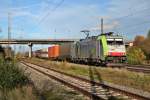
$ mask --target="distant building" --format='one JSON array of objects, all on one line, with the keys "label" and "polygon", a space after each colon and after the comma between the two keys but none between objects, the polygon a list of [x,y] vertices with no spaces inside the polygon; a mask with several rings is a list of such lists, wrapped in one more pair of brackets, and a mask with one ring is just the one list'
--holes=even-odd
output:
[{"label": "distant building", "polygon": [[134,46],[133,45],[133,41],[129,41],[125,42],[125,44],[126,48]]}]

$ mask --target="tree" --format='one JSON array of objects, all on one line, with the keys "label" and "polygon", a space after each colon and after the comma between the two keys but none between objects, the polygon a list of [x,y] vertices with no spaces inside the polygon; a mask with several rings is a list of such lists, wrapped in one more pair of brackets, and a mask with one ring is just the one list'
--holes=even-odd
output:
[{"label": "tree", "polygon": [[133,46],[134,47],[129,48],[127,52],[127,55],[128,63],[133,64],[143,64],[146,58],[146,55],[145,57],[144,53],[141,48]]},{"label": "tree", "polygon": [[141,44],[140,48],[141,46],[141,48],[144,52],[147,57],[148,60],[150,60],[150,38],[149,38],[145,39],[145,41]]},{"label": "tree", "polygon": [[150,38],[150,31],[149,29],[147,36],[147,38]]},{"label": "tree", "polygon": [[145,39],[145,38],[146,37],[142,36],[139,35],[135,37],[134,42],[133,41],[134,46],[140,46]]}]

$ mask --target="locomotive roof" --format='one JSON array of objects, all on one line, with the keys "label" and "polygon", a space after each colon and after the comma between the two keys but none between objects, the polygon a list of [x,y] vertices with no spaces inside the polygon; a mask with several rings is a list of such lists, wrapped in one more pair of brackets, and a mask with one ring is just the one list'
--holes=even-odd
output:
[{"label": "locomotive roof", "polygon": [[107,37],[105,38],[123,38],[123,36],[116,34],[113,32],[107,32],[109,33],[100,34],[101,37],[103,35]]},{"label": "locomotive roof", "polygon": [[[100,35],[96,36],[92,36],[85,39],[80,39],[80,41],[84,41],[93,40],[97,39],[99,36],[102,36]],[[105,34],[106,38],[122,38],[124,37],[120,35],[116,35],[112,34],[113,35],[106,35]],[[104,35],[104,34],[103,33],[103,35]]]},{"label": "locomotive roof", "polygon": [[89,40],[97,39],[98,36],[93,36],[89,37],[85,39],[80,39],[80,41]]},{"label": "locomotive roof", "polygon": [[106,38],[123,38],[123,36],[117,35],[114,35],[110,36],[106,36]]}]

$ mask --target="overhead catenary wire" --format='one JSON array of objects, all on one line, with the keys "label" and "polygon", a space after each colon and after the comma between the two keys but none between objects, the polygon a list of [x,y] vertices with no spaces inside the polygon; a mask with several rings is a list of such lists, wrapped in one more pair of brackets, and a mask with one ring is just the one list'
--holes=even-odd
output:
[{"label": "overhead catenary wire", "polygon": [[[131,23],[127,25],[123,26],[121,26],[121,27],[117,25],[113,27],[115,28],[111,29],[112,30],[117,31],[121,31],[123,28],[123,30],[127,29],[131,29],[137,27],[135,26],[145,25],[149,23],[150,23],[149,19],[148,21],[147,19],[149,15],[149,13],[145,15],[145,12],[145,11],[149,11],[150,8],[147,8],[139,11],[137,11],[133,13],[133,12],[130,14],[128,14],[124,16],[116,18],[110,19],[108,23],[108,20],[107,23],[104,24],[107,25],[111,24],[116,21],[117,22],[121,23],[122,25],[121,21],[122,22],[127,22],[128,19],[128,21],[132,19],[130,18],[134,18],[134,16],[138,15],[138,17],[140,18],[144,17],[144,16],[147,18],[143,20],[145,21],[143,21],[139,23],[134,23],[139,21],[140,20],[133,22],[132,26]],[[144,15],[139,15],[140,14],[142,13],[140,12],[144,13]],[[141,17],[139,16],[143,16]],[[124,23],[126,24],[128,23]],[[118,27],[120,28],[117,28]]]},{"label": "overhead catenary wire", "polygon": [[111,20],[109,21],[120,20],[121,20],[128,17],[134,16],[135,14],[139,14],[141,12],[149,11],[150,9],[150,8],[147,8],[139,11],[135,11],[133,14],[133,12],[129,14],[116,18],[109,19]]},{"label": "overhead catenary wire", "polygon": [[47,12],[47,14],[40,19],[39,24],[40,24],[53,12],[59,7],[61,6],[64,1],[65,0],[61,0],[53,9]]},{"label": "overhead catenary wire", "polygon": [[125,27],[117,28],[118,29],[130,29],[135,27],[138,26],[146,24],[149,24],[150,22],[148,21],[143,21],[145,22],[134,24],[136,25],[130,25]]},{"label": "overhead catenary wire", "polygon": [[[141,13],[145,13],[145,11],[149,11],[150,9],[150,8],[144,7],[144,9],[140,10],[136,11],[138,10],[134,10],[134,12],[132,11],[133,12],[126,15],[115,18],[109,18],[105,20],[105,19],[104,17],[105,22],[104,26],[108,24],[111,24],[116,21],[116,22],[125,21],[125,19],[130,19],[130,17],[134,16],[140,13],[141,15]],[[138,25],[146,23],[145,24],[149,23],[150,22],[145,22],[145,21],[141,23],[138,23]],[[116,26],[118,25],[114,26],[114,28],[110,30],[115,30],[117,29],[115,28],[119,26]],[[92,31],[97,31],[98,33],[98,30],[100,30],[100,26],[99,29],[98,29]],[[122,29],[123,29],[123,27],[119,28]],[[142,5],[143,7],[146,3],[143,5]],[[128,26],[132,26],[130,28],[133,26],[131,25]],[[100,24],[96,25],[99,26],[99,25]],[[131,6],[130,9],[131,11]],[[140,6],[141,6],[141,5],[140,4]],[[137,9],[137,6],[136,7]],[[132,9],[133,11],[133,8]],[[135,8],[134,7],[134,9],[135,9]],[[91,27],[91,29],[92,29],[92,28]]]}]

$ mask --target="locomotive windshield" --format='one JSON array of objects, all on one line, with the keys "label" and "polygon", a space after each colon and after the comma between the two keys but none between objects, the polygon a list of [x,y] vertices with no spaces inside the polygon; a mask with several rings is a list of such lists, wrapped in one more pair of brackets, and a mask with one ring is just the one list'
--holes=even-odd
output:
[{"label": "locomotive windshield", "polygon": [[107,39],[107,44],[110,45],[123,45],[123,39]]}]

